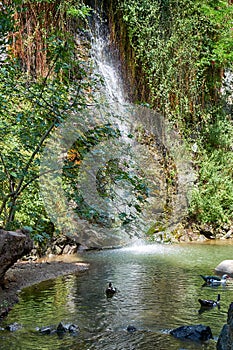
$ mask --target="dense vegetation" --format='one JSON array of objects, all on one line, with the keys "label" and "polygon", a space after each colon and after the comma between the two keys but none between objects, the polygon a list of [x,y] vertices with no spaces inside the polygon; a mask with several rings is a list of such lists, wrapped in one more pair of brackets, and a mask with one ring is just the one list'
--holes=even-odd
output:
[{"label": "dense vegetation", "polygon": [[[93,92],[101,79],[93,74],[88,56],[88,45],[85,38],[85,31],[87,27],[87,18],[91,12],[89,7],[81,3],[77,5],[72,1],[50,1],[46,2],[36,1],[14,1],[4,3],[1,20],[3,60],[0,70],[0,106],[1,110],[0,133],[0,181],[0,224],[7,229],[14,229],[24,226],[30,231],[33,239],[42,245],[55,230],[54,226],[47,215],[41,195],[39,178],[48,176],[47,172],[41,174],[41,158],[47,141],[55,130],[74,114],[81,115],[85,108],[96,102]],[[62,170],[62,186],[60,194],[64,192],[68,201],[72,202],[78,217],[100,225],[108,225],[111,220],[108,213],[98,211],[86,203],[78,190],[77,181],[80,165],[90,149],[105,140],[119,136],[119,130],[113,129],[110,123],[101,125],[86,132],[80,130],[76,140],[67,151]],[[136,213],[141,211],[141,204],[146,196],[146,191],[144,181],[136,175],[129,175],[126,164],[119,164],[115,159],[114,164],[108,163],[103,171],[98,173],[97,184],[102,197],[106,197],[110,187],[113,189],[115,183],[122,180],[128,180],[135,195],[135,200],[125,205],[130,208],[127,212],[119,209],[114,220],[123,225],[134,220]],[[58,215],[62,216],[61,208],[54,208]],[[55,206],[60,204],[58,197]],[[48,172],[55,171],[49,168]],[[48,187],[53,187],[51,182]],[[85,118],[81,121],[85,124]],[[84,37],[81,41],[79,36]]]},{"label": "dense vegetation", "polygon": [[[25,3],[20,1],[3,2],[0,17],[2,63],[0,69],[0,107],[1,111],[0,130],[0,221],[2,226],[8,229],[17,228],[28,225],[33,232],[34,239],[40,241],[47,237],[47,234],[53,232],[53,226],[47,217],[42,200],[39,194],[39,186],[38,182],[39,174],[40,156],[46,140],[54,129],[60,125],[70,114],[86,106],[88,93],[84,93],[91,87],[86,77],[85,61],[82,54],[82,48],[77,47],[71,28],[84,26],[85,18],[88,13],[88,8],[84,6],[76,6],[71,2],[64,3],[59,1],[51,2],[30,1]],[[71,27],[71,22],[75,20],[75,22]]]},{"label": "dense vegetation", "polygon": [[[190,201],[190,218],[198,222],[217,225],[230,224],[233,219],[233,179],[232,175],[233,159],[232,152],[233,134],[231,110],[226,103],[226,96],[222,96],[222,80],[224,70],[231,68],[233,59],[233,33],[232,29],[233,7],[226,1],[213,1],[183,0],[178,2],[170,0],[156,2],[152,0],[119,0],[115,4],[106,5],[114,40],[121,39],[121,53],[131,51],[125,63],[131,71],[132,84],[142,87],[140,96],[134,93],[134,100],[140,103],[145,102],[171,120],[187,141],[187,148],[195,145],[197,149],[193,155],[193,161],[199,175],[197,184]],[[85,55],[85,50],[78,42],[76,33],[85,28],[87,19],[90,14],[90,8],[82,3],[73,1],[5,0],[0,6],[0,38],[1,50],[0,83],[0,223],[5,228],[16,228],[29,225],[35,240],[42,241],[55,229],[46,214],[42,200],[40,196],[38,183],[40,158],[45,142],[55,128],[62,124],[70,114],[85,108],[93,99],[92,93],[96,80],[91,81],[87,77],[90,67]],[[110,126],[85,136],[85,142],[78,140],[68,155],[63,174],[65,189],[71,188],[71,192],[67,193],[68,198],[76,198],[78,209],[85,218],[103,222],[104,218],[99,217],[93,210],[84,205],[72,181],[82,160],[80,156],[80,146],[84,153],[89,146],[98,143],[113,132]],[[105,174],[100,175],[102,182],[111,179],[125,177],[129,180],[128,173],[115,165],[115,169],[105,169]],[[132,178],[135,193],[140,197],[144,192],[144,185],[140,179]],[[119,216],[123,224],[131,219],[122,211]],[[137,202],[133,205],[139,212],[142,204]],[[135,72],[140,72],[140,78]]]},{"label": "dense vegetation", "polygon": [[[232,122],[232,107],[226,103],[227,93],[222,87],[224,71],[232,68],[233,56],[233,34],[232,27],[233,7],[229,1],[193,1],[187,0],[175,1],[121,0],[112,11],[112,22],[116,23],[120,17],[121,27],[113,26],[113,37],[123,48],[122,56],[131,70],[130,78],[134,85],[140,84],[143,78],[144,91],[138,98],[149,103],[151,107],[161,112],[173,122],[187,140],[187,146],[196,149],[193,159],[199,175],[198,181],[191,197],[190,204],[190,217],[201,223],[209,223],[216,226],[225,223],[231,224],[233,217],[233,189],[232,167],[233,163],[232,150],[233,135]],[[127,41],[130,41],[131,53],[127,53]],[[139,67],[141,70],[139,79],[137,74]],[[135,63],[129,62],[133,58]]]}]

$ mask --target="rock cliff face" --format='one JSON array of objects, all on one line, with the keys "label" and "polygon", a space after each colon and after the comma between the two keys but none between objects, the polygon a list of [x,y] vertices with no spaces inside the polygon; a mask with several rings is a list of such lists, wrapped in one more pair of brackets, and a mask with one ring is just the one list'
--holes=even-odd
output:
[{"label": "rock cliff face", "polygon": [[19,232],[7,231],[0,229],[0,285],[4,285],[4,277],[7,270],[20,258],[25,255],[29,253],[33,247],[33,243],[31,239],[25,233]]},{"label": "rock cliff face", "polygon": [[228,311],[227,324],[224,325],[220,334],[217,344],[216,349],[219,350],[233,350],[233,302],[232,302],[229,307]]}]

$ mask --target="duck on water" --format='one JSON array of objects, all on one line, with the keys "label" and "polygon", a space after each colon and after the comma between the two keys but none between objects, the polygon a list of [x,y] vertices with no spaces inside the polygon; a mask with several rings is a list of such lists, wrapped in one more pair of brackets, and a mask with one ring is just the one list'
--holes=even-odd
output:
[{"label": "duck on water", "polygon": [[109,282],[109,284],[105,292],[106,292],[107,297],[112,297],[116,292],[117,291],[115,287],[114,288],[111,282]]},{"label": "duck on water", "polygon": [[216,276],[208,276],[200,275],[205,282],[205,284],[215,286],[221,285],[225,285],[228,278],[231,278],[226,274],[225,273],[222,277]]},{"label": "duck on water", "polygon": [[208,308],[212,308],[218,306],[219,308],[220,304],[220,295],[219,293],[216,300],[201,299],[199,298],[198,300],[201,305],[201,307]]}]

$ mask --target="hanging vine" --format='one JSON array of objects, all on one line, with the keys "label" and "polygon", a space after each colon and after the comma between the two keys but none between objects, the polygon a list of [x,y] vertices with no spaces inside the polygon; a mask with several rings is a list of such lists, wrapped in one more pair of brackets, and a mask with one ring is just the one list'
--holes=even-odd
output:
[{"label": "hanging vine", "polygon": [[65,1],[60,0],[52,1],[28,1],[4,0],[3,4],[5,8],[9,6],[14,10],[13,17],[14,26],[12,31],[8,35],[8,52],[12,57],[18,59],[22,68],[26,71],[28,75],[36,77],[41,76],[45,77],[51,73],[55,65],[54,58],[56,61],[56,52],[60,55],[62,50],[67,51],[66,45],[73,45],[75,48],[75,38],[72,33],[85,15],[84,11],[89,9],[82,7],[80,2],[76,7],[73,1]]}]

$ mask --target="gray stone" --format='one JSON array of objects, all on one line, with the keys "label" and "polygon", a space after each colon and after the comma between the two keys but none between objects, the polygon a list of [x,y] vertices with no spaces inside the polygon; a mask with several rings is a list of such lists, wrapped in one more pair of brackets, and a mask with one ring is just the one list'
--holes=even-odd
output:
[{"label": "gray stone", "polygon": [[68,328],[69,332],[69,333],[73,334],[77,334],[79,331],[80,330],[78,326],[74,324],[70,324]]},{"label": "gray stone", "polygon": [[78,325],[73,324],[69,323],[70,324],[65,324],[62,322],[61,322],[56,326],[45,326],[41,328],[37,329],[40,333],[44,335],[52,334],[56,333],[61,339],[66,334],[64,333],[69,333],[71,335],[77,335],[79,331],[79,329]]},{"label": "gray stone", "polygon": [[130,333],[136,332],[137,330],[135,326],[131,325],[130,324],[127,328],[127,331]]},{"label": "gray stone", "polygon": [[170,332],[170,334],[179,339],[184,340],[189,340],[197,342],[204,342],[214,338],[213,337],[212,332],[209,326],[205,326],[200,324],[198,325],[182,326],[175,329]]},{"label": "gray stone", "polygon": [[233,275],[233,260],[225,260],[221,262],[215,269],[215,271],[219,273]]},{"label": "gray stone", "polygon": [[219,337],[217,343],[216,349],[219,350],[233,350],[233,303],[231,303],[229,307],[228,312],[227,324],[224,325],[222,329]]}]

